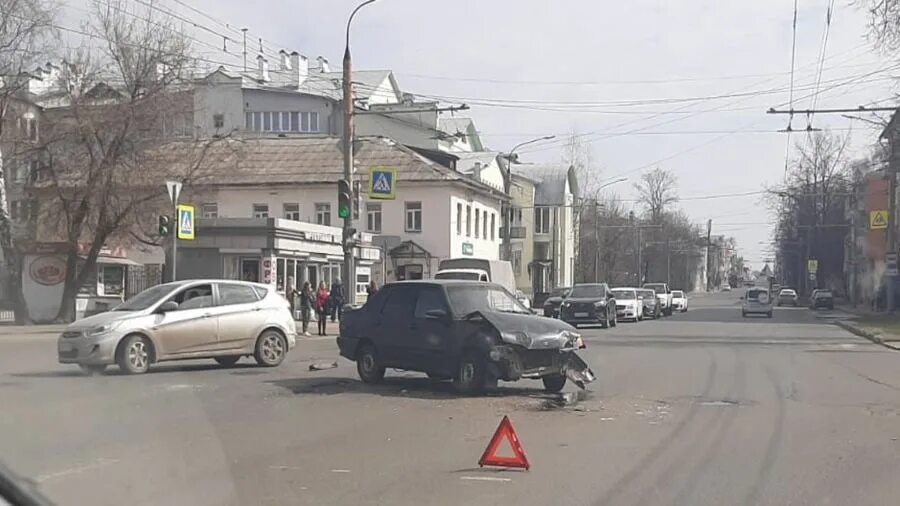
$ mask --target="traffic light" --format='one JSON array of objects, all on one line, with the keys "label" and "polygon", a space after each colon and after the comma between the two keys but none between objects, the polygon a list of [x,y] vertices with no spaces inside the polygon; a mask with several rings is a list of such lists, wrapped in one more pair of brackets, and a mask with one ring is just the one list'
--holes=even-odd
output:
[{"label": "traffic light", "polygon": [[171,218],[167,215],[160,215],[158,218],[158,231],[160,236],[164,237],[170,235],[171,231]]},{"label": "traffic light", "polygon": [[338,180],[338,214],[339,218],[346,219],[351,217],[353,204],[351,185],[349,181],[345,179]]}]

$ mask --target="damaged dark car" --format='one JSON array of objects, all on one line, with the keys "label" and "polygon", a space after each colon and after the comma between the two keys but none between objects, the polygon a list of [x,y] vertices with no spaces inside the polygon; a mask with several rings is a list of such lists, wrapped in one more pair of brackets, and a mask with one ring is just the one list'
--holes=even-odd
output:
[{"label": "damaged dark car", "polygon": [[460,393],[474,394],[494,387],[499,380],[541,379],[546,391],[559,392],[569,379],[581,387],[595,379],[594,373],[575,351],[586,346],[581,337],[573,327],[561,321],[537,316],[500,285],[490,283],[448,280],[394,282],[384,286],[363,307],[343,313],[337,342],[342,356],[356,362],[359,376],[366,383],[381,383],[388,368],[423,372],[434,379],[451,379]]}]

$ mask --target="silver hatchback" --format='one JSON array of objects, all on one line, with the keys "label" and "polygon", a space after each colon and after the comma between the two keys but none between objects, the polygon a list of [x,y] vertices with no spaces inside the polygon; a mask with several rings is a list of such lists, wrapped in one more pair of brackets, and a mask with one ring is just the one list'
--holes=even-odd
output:
[{"label": "silver hatchback", "polygon": [[768,290],[764,288],[753,287],[748,289],[742,298],[742,316],[745,317],[750,314],[762,314],[772,319],[773,311],[773,302]]},{"label": "silver hatchback", "polygon": [[141,292],[112,310],[77,321],[69,325],[58,338],[58,361],[65,364],[77,364],[87,372],[102,372],[108,365],[116,364],[127,374],[145,373],[152,363],[173,360],[212,358],[222,365],[233,365],[243,356],[253,356],[261,366],[278,366],[296,343],[295,325],[286,299],[266,285],[231,280],[189,280],[157,285]]}]

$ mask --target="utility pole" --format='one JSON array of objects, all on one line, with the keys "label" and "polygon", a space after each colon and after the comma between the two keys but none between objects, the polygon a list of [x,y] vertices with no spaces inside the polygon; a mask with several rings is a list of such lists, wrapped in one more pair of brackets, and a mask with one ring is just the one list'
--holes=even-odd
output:
[{"label": "utility pole", "polygon": [[711,273],[711,269],[710,267],[712,258],[711,257],[711,235],[712,221],[710,218],[707,223],[707,236],[706,240],[707,244],[707,248],[706,277],[706,292],[712,292]]},{"label": "utility pole", "polygon": [[667,236],[666,243],[666,255],[667,259],[666,270],[666,282],[671,290],[670,282],[671,283],[670,275],[671,267],[671,257],[670,240]]},{"label": "utility pole", "polygon": [[[363,7],[374,2],[376,0],[366,0],[358,5],[352,12],[347,22],[345,36],[345,49],[343,60],[342,90],[343,94],[343,130],[342,134],[343,146],[343,178],[351,188],[354,177],[353,148],[354,133],[353,116],[352,62],[350,48],[350,29],[352,21],[357,12]],[[353,215],[352,211],[343,218],[342,240],[343,254],[342,278],[346,290],[345,299],[351,301],[355,300],[355,288],[356,284],[353,237],[355,233],[353,226]]]},{"label": "utility pole", "polygon": [[[900,154],[900,134],[894,126],[892,117],[891,124],[887,127],[892,129],[888,134],[890,146],[890,159],[887,170],[888,184],[888,207],[887,232],[887,253],[893,253],[897,251],[895,225],[896,227],[896,184]],[[895,290],[896,276],[887,274],[887,309],[888,313],[892,313],[896,310]]]}]

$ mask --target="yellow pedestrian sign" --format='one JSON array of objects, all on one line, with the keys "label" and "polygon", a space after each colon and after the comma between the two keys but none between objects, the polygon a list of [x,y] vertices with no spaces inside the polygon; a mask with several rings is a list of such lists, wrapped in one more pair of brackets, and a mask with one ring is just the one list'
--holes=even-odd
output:
[{"label": "yellow pedestrian sign", "polygon": [[395,167],[379,166],[374,166],[370,168],[369,174],[368,195],[370,199],[387,200],[394,200],[395,198],[397,169]]},{"label": "yellow pedestrian sign", "polygon": [[871,230],[882,229],[886,229],[888,225],[888,214],[887,210],[874,210],[869,212],[869,227]]},{"label": "yellow pedestrian sign", "polygon": [[195,226],[194,222],[195,210],[193,206],[189,205],[177,205],[177,239],[193,240],[195,237]]}]

